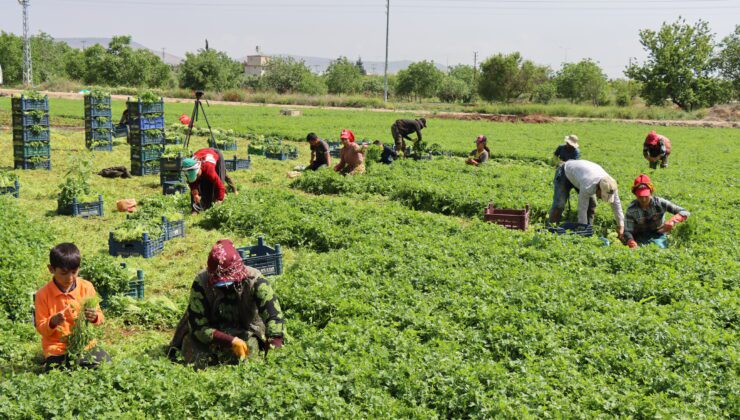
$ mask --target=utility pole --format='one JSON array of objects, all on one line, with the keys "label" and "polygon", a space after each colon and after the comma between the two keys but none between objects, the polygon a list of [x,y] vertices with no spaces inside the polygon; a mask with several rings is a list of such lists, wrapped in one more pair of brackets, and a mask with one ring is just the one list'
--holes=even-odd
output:
[{"label": "utility pole", "polygon": [[23,25],[24,47],[23,76],[24,87],[29,87],[33,85],[32,61],[31,54],[31,48],[29,35],[28,14],[28,7],[31,0],[18,0],[18,2],[23,8]]},{"label": "utility pole", "polygon": [[164,46],[162,49],[162,60],[164,63],[165,59],[165,52],[166,48]]},{"label": "utility pole", "polygon": [[87,41],[83,39],[81,42],[82,42],[82,50],[85,51],[86,47],[86,43]]},{"label": "utility pole", "polygon": [[386,34],[385,64],[384,75],[384,102],[387,103],[388,99],[388,61],[389,39],[389,28],[390,8],[389,4],[390,0],[386,0],[386,13],[387,17]]},{"label": "utility pole", "polygon": [[476,50],[474,53],[474,57],[473,76],[473,83],[474,85],[476,81],[477,69],[477,61],[478,53]]}]

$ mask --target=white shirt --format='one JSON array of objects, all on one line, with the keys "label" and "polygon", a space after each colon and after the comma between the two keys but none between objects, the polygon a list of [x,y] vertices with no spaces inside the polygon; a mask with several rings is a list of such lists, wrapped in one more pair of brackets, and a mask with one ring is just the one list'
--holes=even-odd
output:
[{"label": "white shirt", "polygon": [[[597,164],[586,160],[570,160],[564,163],[564,172],[566,177],[579,192],[578,209],[578,223],[587,224],[588,220],[587,214],[590,198],[594,196],[601,180],[605,177],[609,176],[603,168]],[[624,226],[624,218],[618,193],[615,193],[614,201],[611,204],[617,226]]]}]

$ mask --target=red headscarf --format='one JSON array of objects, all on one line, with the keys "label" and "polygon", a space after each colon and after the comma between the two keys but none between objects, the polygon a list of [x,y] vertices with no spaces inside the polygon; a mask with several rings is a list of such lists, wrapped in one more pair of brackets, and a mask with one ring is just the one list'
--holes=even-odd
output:
[{"label": "red headscarf", "polygon": [[234,247],[233,242],[227,239],[222,239],[217,242],[209,253],[207,264],[208,282],[210,286],[219,286],[231,283],[237,283],[242,281],[248,276],[248,272],[239,253]]},{"label": "red headscarf", "polygon": [[645,140],[645,144],[650,146],[654,146],[658,145],[659,141],[659,137],[657,133],[654,131],[650,131]]},{"label": "red headscarf", "polygon": [[355,137],[352,131],[347,129],[343,129],[341,132],[340,139],[346,139],[350,142],[355,142]]}]

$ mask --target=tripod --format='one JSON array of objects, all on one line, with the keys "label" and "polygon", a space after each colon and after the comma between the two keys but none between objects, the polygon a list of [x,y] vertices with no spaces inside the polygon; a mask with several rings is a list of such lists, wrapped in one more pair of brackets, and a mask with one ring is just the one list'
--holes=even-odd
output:
[{"label": "tripod", "polygon": [[[184,143],[183,150],[188,150],[189,141],[192,134],[192,131],[194,124],[198,119],[199,114],[201,111],[209,130],[211,142],[209,142],[215,146],[215,138],[212,131],[212,128],[208,120],[204,107],[203,107],[201,99],[204,94],[204,91],[196,91],[195,93],[196,97],[190,121],[188,125],[188,131]],[[210,106],[207,101],[206,99],[206,103]]]}]

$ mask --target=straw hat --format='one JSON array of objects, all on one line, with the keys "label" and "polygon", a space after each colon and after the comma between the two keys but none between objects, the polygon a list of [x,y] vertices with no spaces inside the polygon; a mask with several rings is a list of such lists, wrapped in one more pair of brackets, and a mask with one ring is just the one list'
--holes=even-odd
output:
[{"label": "straw hat", "polygon": [[617,194],[617,183],[612,177],[607,175],[600,180],[599,185],[602,200],[608,203],[613,203]]},{"label": "straw hat", "polygon": [[578,137],[575,135],[569,135],[564,138],[565,143],[571,146],[576,149],[580,148],[579,147],[578,141],[579,141]]}]

